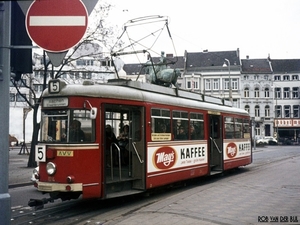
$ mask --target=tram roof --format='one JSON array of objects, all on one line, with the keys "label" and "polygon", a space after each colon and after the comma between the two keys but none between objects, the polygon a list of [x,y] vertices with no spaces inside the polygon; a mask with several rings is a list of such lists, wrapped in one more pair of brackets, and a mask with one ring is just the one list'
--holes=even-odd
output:
[{"label": "tram roof", "polygon": [[106,83],[96,84],[91,81],[86,81],[81,84],[66,84],[64,81],[60,80],[61,86],[62,88],[58,94],[50,94],[47,88],[43,94],[43,97],[73,96],[78,96],[97,97],[118,99],[131,100],[169,105],[187,107],[200,109],[198,108],[214,111],[220,111],[230,113],[232,112],[244,115],[248,114],[245,110],[233,107],[230,102],[220,98],[192,92],[175,88],[171,88],[147,83],[143,83],[139,81],[134,81],[122,79],[113,79]]}]

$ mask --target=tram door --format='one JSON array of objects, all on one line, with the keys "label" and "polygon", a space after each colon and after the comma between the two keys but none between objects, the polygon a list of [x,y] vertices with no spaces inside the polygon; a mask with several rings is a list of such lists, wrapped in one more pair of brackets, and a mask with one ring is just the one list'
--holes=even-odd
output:
[{"label": "tram door", "polygon": [[[104,147],[105,154],[104,158],[105,166],[105,189],[106,197],[122,196],[122,193],[128,193],[128,191],[135,192],[135,191],[144,190],[145,186],[145,162],[144,119],[144,110],[142,107],[138,107],[125,105],[121,105],[105,104],[105,128],[106,132],[103,133]],[[111,129],[112,133],[108,132],[107,128]]]},{"label": "tram door", "polygon": [[210,114],[209,117],[209,140],[210,160],[210,175],[222,172],[223,168],[223,147],[222,128],[222,123],[221,116],[219,115],[214,115]]}]

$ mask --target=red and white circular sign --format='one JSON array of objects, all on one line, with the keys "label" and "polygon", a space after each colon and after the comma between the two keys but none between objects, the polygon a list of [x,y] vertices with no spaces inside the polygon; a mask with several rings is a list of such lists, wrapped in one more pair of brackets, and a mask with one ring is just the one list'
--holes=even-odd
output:
[{"label": "red and white circular sign", "polygon": [[51,52],[63,52],[71,48],[77,44],[85,34],[88,23],[88,14],[85,5],[79,0],[35,0],[28,9],[25,20],[27,32],[32,41],[45,50]]}]

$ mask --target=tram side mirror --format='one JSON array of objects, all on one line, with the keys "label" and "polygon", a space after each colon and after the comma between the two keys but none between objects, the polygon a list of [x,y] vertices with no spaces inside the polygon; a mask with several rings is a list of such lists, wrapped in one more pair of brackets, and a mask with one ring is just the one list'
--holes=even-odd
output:
[{"label": "tram side mirror", "polygon": [[90,119],[96,119],[97,113],[97,108],[96,107],[92,107],[90,111]]}]

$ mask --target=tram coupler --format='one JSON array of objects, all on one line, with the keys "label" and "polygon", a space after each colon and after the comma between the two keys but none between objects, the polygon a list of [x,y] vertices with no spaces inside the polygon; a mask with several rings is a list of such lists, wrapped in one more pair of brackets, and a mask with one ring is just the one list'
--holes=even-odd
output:
[{"label": "tram coupler", "polygon": [[54,201],[54,199],[52,198],[45,198],[41,199],[30,199],[28,203],[28,206],[33,207],[35,207],[35,210],[39,210],[44,208],[44,205],[48,203],[49,202],[53,203]]}]

